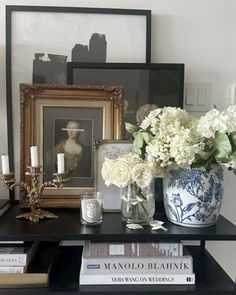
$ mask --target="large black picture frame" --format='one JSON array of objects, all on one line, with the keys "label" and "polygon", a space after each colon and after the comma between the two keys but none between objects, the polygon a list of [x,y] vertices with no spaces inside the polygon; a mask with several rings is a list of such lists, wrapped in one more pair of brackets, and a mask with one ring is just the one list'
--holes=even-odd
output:
[{"label": "large black picture frame", "polygon": [[73,85],[81,85],[85,84],[98,85],[119,85],[123,87],[124,109],[124,121],[134,124],[139,123],[150,110],[156,107],[173,106],[183,108],[184,84],[184,72],[185,66],[181,63],[152,63],[148,64],[136,63],[85,63],[67,62],[67,83]]},{"label": "large black picture frame", "polygon": [[[32,83],[26,64],[22,64],[14,63],[15,57],[15,52],[19,55],[18,60],[25,56],[29,59],[30,57],[26,50],[32,45],[29,40],[25,40],[25,36],[20,38],[22,43],[20,48],[16,48],[14,41],[20,33],[19,28],[25,24],[28,29],[32,31],[31,37],[35,37],[35,33],[29,19],[35,19],[34,15],[50,15],[54,17],[54,21],[60,22],[60,18],[69,13],[71,18],[75,15],[79,23],[79,14],[87,18],[91,15],[97,17],[102,16],[103,20],[109,17],[113,20],[118,16],[122,18],[120,24],[126,24],[127,32],[131,29],[130,36],[137,38],[136,32],[138,28],[127,25],[126,22],[121,22],[124,18],[128,21],[138,18],[145,26],[142,31],[144,34],[143,46],[144,43],[144,52],[141,63],[149,63],[151,59],[151,10],[124,9],[73,7],[39,6],[22,6],[8,5],[6,8],[6,82],[7,104],[8,138],[8,151],[10,158],[10,167],[11,171],[15,170],[19,171],[19,164],[13,161],[16,154],[16,148],[20,143],[20,135],[19,126],[20,114],[19,83]],[[121,26],[116,26],[114,31],[119,42],[124,46],[124,36]],[[61,27],[57,27],[58,31],[63,37],[69,35],[62,32],[64,28],[63,23]],[[45,42],[46,30],[42,36],[38,40],[39,44]],[[14,77],[14,68],[17,67],[19,78]],[[139,47],[137,45],[132,56],[135,62],[135,55]],[[22,15],[23,21],[17,22],[17,16]],[[57,59],[57,54],[51,54],[52,59]],[[107,23],[106,28],[113,28],[109,20],[109,26]],[[134,40],[130,39],[130,46],[133,46]],[[43,22],[39,22],[37,29],[40,28]],[[115,58],[113,61],[120,62],[119,58]],[[44,83],[36,79],[35,83]],[[45,82],[58,84],[50,80]],[[63,46],[66,46],[67,42],[62,42]],[[43,58],[38,54],[37,59]],[[61,61],[61,57],[59,57],[59,64]],[[116,35],[120,32],[120,36]],[[41,52],[39,48],[37,52]],[[33,79],[36,77],[33,74]],[[57,82],[60,81],[60,76]]]}]

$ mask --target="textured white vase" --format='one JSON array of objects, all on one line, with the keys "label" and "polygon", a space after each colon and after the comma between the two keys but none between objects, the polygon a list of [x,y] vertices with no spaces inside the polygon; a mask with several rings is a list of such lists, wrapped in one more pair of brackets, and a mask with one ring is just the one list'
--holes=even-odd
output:
[{"label": "textured white vase", "polygon": [[220,213],[223,195],[223,181],[224,177],[223,173],[223,169],[219,164],[214,164],[209,172],[196,169],[186,168],[180,168],[176,170],[172,170],[163,181],[164,204],[167,217],[170,221],[181,226],[196,227],[205,227],[213,225],[216,223]]}]

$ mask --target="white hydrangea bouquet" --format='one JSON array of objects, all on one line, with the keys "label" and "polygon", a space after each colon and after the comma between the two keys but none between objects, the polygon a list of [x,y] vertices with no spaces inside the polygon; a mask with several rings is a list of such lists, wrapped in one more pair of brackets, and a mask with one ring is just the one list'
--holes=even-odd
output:
[{"label": "white hydrangea bouquet", "polygon": [[146,155],[150,161],[155,161],[166,171],[170,170],[176,166],[189,166],[193,168],[202,168],[209,170],[213,163],[219,163],[229,168],[236,169],[236,104],[221,112],[215,108],[198,119],[190,115],[184,110],[179,108],[171,107],[158,108],[150,112],[145,118],[139,126],[126,123],[126,128],[134,137],[133,146],[134,152],[141,156]]},{"label": "white hydrangea bouquet", "polygon": [[[170,171],[179,167],[201,168],[209,171],[214,163],[220,164],[236,171],[236,106],[234,105],[221,112],[216,109],[211,110],[199,119],[195,118],[182,109],[174,107],[168,107],[153,109],[138,126],[126,122],[126,130],[133,135],[133,153],[121,156],[114,160],[106,159],[102,168],[102,175],[106,185],[114,184],[119,187],[123,188],[131,186],[134,188],[134,193],[132,198],[128,200],[129,204],[137,208],[141,205],[143,207],[148,195],[143,193],[145,187],[147,187],[155,177],[163,177]],[[158,221],[152,221],[150,217],[150,224],[153,225],[154,229],[163,228],[162,224]]]}]

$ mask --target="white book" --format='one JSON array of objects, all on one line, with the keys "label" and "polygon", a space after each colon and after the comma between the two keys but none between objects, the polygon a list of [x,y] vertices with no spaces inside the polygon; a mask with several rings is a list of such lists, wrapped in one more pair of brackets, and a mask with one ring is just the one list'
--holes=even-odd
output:
[{"label": "white book", "polygon": [[26,267],[24,266],[0,266],[0,273],[24,273],[26,271]]},{"label": "white book", "polygon": [[131,284],[145,285],[191,285],[195,284],[195,273],[189,274],[119,274],[115,275],[109,274],[104,275],[104,274],[98,275],[88,274],[84,274],[80,273],[80,285],[133,285]]},{"label": "white book", "polygon": [[81,265],[81,269],[83,273],[92,274],[118,274],[120,273],[129,274],[134,272],[138,274],[148,273],[169,274],[174,273],[185,274],[193,272],[193,267],[192,256],[186,255],[187,256],[175,257],[139,257],[137,258],[133,257],[111,258],[97,258],[99,257],[91,258],[86,258],[82,257]]},{"label": "white book", "polygon": [[81,271],[85,274],[110,274],[114,275],[119,273],[130,274],[134,273],[141,274],[149,273],[151,274],[155,273],[162,274],[182,273],[185,274],[193,272],[193,260],[191,256],[185,248],[184,251],[185,255],[181,256],[140,256],[136,257],[130,256],[123,256],[95,257],[88,257],[86,245],[83,250],[81,262]]},{"label": "white book", "polygon": [[9,246],[1,245],[0,248],[0,266],[4,267],[7,266],[27,266],[35,254],[36,251],[38,247],[39,242],[34,242],[34,243],[23,245],[7,245]]}]

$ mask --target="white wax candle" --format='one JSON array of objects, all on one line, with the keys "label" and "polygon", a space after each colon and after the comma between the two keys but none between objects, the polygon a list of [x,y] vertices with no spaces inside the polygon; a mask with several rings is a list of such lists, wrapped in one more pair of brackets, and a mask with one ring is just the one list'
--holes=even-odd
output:
[{"label": "white wax candle", "polygon": [[40,166],[38,164],[38,157],[37,146],[32,146],[30,147],[31,163],[31,167],[36,167]]},{"label": "white wax candle", "polygon": [[58,153],[57,156],[57,170],[58,174],[63,173],[65,172],[65,168],[64,157],[64,153]]},{"label": "white wax candle", "polygon": [[2,155],[2,173],[4,174],[8,174],[10,173],[9,164],[9,156],[7,155]]}]

